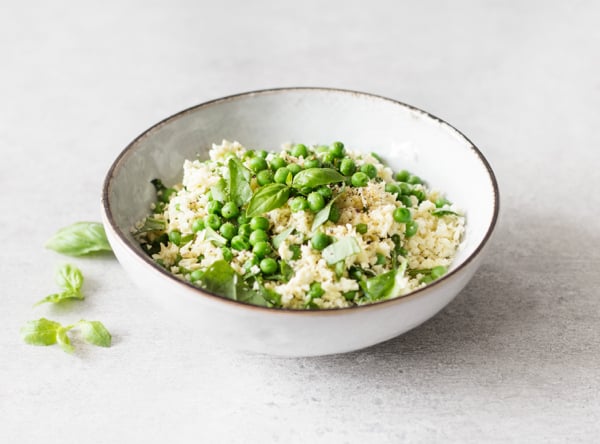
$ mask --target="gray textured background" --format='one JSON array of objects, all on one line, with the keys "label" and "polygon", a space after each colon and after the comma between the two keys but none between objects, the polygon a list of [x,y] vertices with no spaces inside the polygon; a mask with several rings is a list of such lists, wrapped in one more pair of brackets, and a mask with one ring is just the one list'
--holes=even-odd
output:
[{"label": "gray textured background", "polygon": [[[543,1],[365,2],[315,2],[172,1],[89,2],[41,1],[5,4],[0,15],[0,188],[0,242],[3,246],[0,322],[0,443],[195,442],[590,442],[600,430],[599,284],[600,246],[600,3],[592,1]],[[456,125],[480,147],[496,171],[502,191],[502,215],[486,261],[468,287],[440,315],[401,337],[357,353],[312,359],[284,359],[230,352],[199,338],[189,338],[185,330],[147,304],[145,296],[132,285],[117,262],[111,258],[74,260],[86,276],[87,301],[66,307],[31,307],[32,303],[54,290],[53,271],[65,259],[41,246],[56,229],[77,220],[99,220],[101,183],[112,161],[132,138],[160,119],[189,106],[224,95],[261,88],[301,85],[351,88],[388,96],[425,109]],[[114,346],[107,350],[82,346],[74,357],[56,349],[22,345],[17,331],[25,321],[43,316],[67,322],[83,317],[102,320],[114,334]]]}]

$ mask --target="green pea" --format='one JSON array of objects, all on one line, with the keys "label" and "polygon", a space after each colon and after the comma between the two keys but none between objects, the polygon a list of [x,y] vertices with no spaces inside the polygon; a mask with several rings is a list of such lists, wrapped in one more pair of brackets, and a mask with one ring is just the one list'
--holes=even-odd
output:
[{"label": "green pea", "polygon": [[407,223],[412,220],[412,216],[410,210],[407,208],[401,207],[397,207],[393,212],[393,217],[396,222],[401,223]]},{"label": "green pea", "polygon": [[256,155],[261,158],[265,159],[267,157],[268,153],[265,149],[256,151]]},{"label": "green pea", "polygon": [[398,185],[400,194],[403,195],[408,195],[412,192],[412,188],[409,184],[404,182],[400,182]]},{"label": "green pea", "polygon": [[159,197],[159,200],[165,203],[168,203],[172,196],[176,194],[178,192],[173,188],[167,188],[162,191],[162,192]]},{"label": "green pea", "polygon": [[252,232],[249,237],[249,241],[251,245],[255,246],[256,244],[260,242],[267,241],[269,238],[267,233],[263,230],[258,229],[253,231]]},{"label": "green pea", "polygon": [[228,202],[223,205],[223,206],[221,210],[221,215],[226,219],[231,219],[237,217],[239,214],[239,210],[235,203],[233,202]]},{"label": "green pea", "polygon": [[288,177],[292,175],[290,170],[286,167],[282,167],[282,168],[277,169],[274,175],[274,180],[276,183],[280,183],[284,184],[288,181]]},{"label": "green pea", "polygon": [[365,234],[368,230],[368,225],[363,223],[358,223],[355,228],[358,233],[361,234]]},{"label": "green pea", "polygon": [[292,148],[291,152],[292,156],[297,157],[301,157],[306,158],[308,155],[308,151],[307,147],[303,144],[297,144]]},{"label": "green pea", "polygon": [[231,262],[233,259],[233,254],[229,248],[224,246],[221,248],[223,259],[227,262]]},{"label": "green pea", "polygon": [[207,205],[207,212],[210,214],[215,214],[220,215],[223,204],[220,202],[213,200],[214,201],[210,201]]},{"label": "green pea", "polygon": [[408,238],[413,236],[417,233],[418,229],[418,223],[415,221],[411,220],[406,224],[405,235]]},{"label": "green pea", "polygon": [[236,250],[240,251],[247,250],[251,247],[250,246],[249,242],[245,237],[238,234],[234,236],[231,240],[231,247]]},{"label": "green pea", "polygon": [[306,199],[301,196],[297,196],[290,200],[289,205],[292,212],[297,212],[306,210],[308,207],[308,203]]},{"label": "green pea", "polygon": [[250,227],[254,230],[262,230],[266,231],[270,228],[270,223],[268,219],[264,217],[260,216],[256,216],[251,219],[250,223]]},{"label": "green pea", "polygon": [[400,193],[400,189],[398,185],[393,183],[386,183],[385,186],[385,191],[392,194],[398,194]]},{"label": "green pea", "polygon": [[266,170],[259,171],[256,176],[257,181],[260,186],[263,186],[269,184],[273,182],[274,178],[273,174],[271,170],[265,169]]},{"label": "green pea", "polygon": [[245,159],[254,157],[255,155],[255,151],[250,149],[251,150],[247,150],[243,155],[244,160]]},{"label": "green pea", "polygon": [[247,217],[243,211],[238,217],[237,220],[238,224],[243,225],[241,224],[246,224],[250,222],[251,218]]},{"label": "green pea", "polygon": [[311,194],[309,193],[313,191],[313,188],[309,187],[301,187],[299,191],[301,195],[306,195]]},{"label": "green pea", "polygon": [[401,170],[395,174],[395,179],[400,182],[407,182],[409,178],[411,175],[409,171],[405,170]]},{"label": "green pea", "polygon": [[377,175],[377,168],[372,164],[363,164],[361,167],[360,171],[366,174],[369,178],[374,179]]},{"label": "green pea", "polygon": [[205,217],[204,221],[206,226],[208,226],[214,230],[218,230],[222,223],[222,221],[220,217],[216,214],[209,214]]},{"label": "green pea", "polygon": [[264,170],[268,167],[265,159],[261,157],[257,156],[252,158],[251,158],[249,162],[249,166],[250,168],[255,174],[263,170]]},{"label": "green pea", "polygon": [[309,159],[304,162],[304,168],[306,169],[315,168],[319,168],[321,165],[320,161],[317,159]]},{"label": "green pea", "polygon": [[333,205],[332,205],[330,209],[330,212],[328,220],[334,223],[338,222],[341,216],[341,212],[337,206]]},{"label": "green pea", "polygon": [[307,292],[307,296],[311,299],[319,298],[324,295],[325,291],[323,290],[321,285],[320,282],[313,282],[310,284],[309,291]]},{"label": "green pea", "polygon": [[300,165],[292,163],[293,164],[289,164],[287,167],[292,174],[293,175],[295,175],[302,170],[302,167]]},{"label": "green pea", "polygon": [[260,261],[259,267],[263,273],[268,275],[276,273],[278,269],[278,265],[276,261],[272,258],[265,258]]},{"label": "green pea", "polygon": [[245,224],[240,225],[238,229],[238,234],[248,239],[253,230],[252,229],[249,223],[245,223]]},{"label": "green pea", "polygon": [[190,280],[193,282],[195,282],[199,280],[203,277],[204,273],[205,272],[199,269],[196,269],[190,273]]},{"label": "green pea", "polygon": [[420,202],[424,202],[422,201],[426,200],[426,195],[424,191],[422,190],[417,189],[413,189],[411,192],[411,194],[415,196],[418,200]]},{"label": "green pea", "polygon": [[335,158],[341,158],[345,155],[344,145],[342,142],[336,141],[331,144],[330,151],[328,152],[332,153]]},{"label": "green pea", "polygon": [[356,166],[353,160],[348,158],[343,158],[340,164],[340,173],[346,176],[350,176],[355,173],[356,169]]},{"label": "green pea", "polygon": [[205,229],[205,223],[203,219],[199,218],[197,219],[195,219],[192,224],[192,231],[195,233]]},{"label": "green pea", "polygon": [[383,265],[386,263],[386,259],[385,255],[381,254],[382,253],[377,253],[376,255],[377,259],[376,261],[376,265]]},{"label": "green pea", "polygon": [[400,194],[399,199],[403,204],[405,207],[409,208],[413,206],[413,203],[411,198],[410,197],[410,196],[405,195],[401,195]]},{"label": "green pea", "polygon": [[230,240],[237,234],[237,230],[235,226],[235,225],[230,222],[225,222],[227,223],[222,224],[219,230],[222,236],[227,239]]},{"label": "green pea", "polygon": [[369,176],[366,173],[362,172],[357,172],[352,175],[351,180],[351,184],[356,187],[362,187],[366,186],[369,180]]},{"label": "green pea", "polygon": [[168,233],[168,235],[169,241],[176,245],[177,246],[179,246],[181,242],[182,236],[181,237],[181,232],[177,230],[174,230]]},{"label": "green pea", "polygon": [[318,250],[322,250],[328,246],[332,241],[331,237],[322,232],[317,232],[311,239],[311,244],[314,249]]},{"label": "green pea", "polygon": [[287,162],[282,158],[278,156],[275,156],[270,162],[271,169],[274,171],[287,166]]},{"label": "green pea", "polygon": [[324,198],[320,193],[316,192],[312,192],[307,196],[307,200],[309,208],[314,212],[318,212],[320,210],[325,206],[325,202]]},{"label": "green pea", "polygon": [[333,193],[333,191],[327,186],[320,186],[316,191],[320,194],[326,199],[330,199],[332,197]]},{"label": "green pea", "polygon": [[330,152],[327,152],[322,155],[322,161],[324,164],[328,164],[330,165],[334,163],[335,156]]},{"label": "green pea", "polygon": [[263,258],[268,255],[271,251],[271,247],[268,242],[264,241],[261,241],[256,243],[253,247],[252,251],[257,257],[262,258]]},{"label": "green pea", "polygon": [[421,184],[423,183],[420,177],[419,177],[415,175],[410,175],[407,181],[410,184]]}]

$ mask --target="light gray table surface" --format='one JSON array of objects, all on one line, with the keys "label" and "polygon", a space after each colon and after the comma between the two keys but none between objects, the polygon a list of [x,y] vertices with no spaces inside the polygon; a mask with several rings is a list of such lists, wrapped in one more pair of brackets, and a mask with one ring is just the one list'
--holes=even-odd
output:
[{"label": "light gray table surface", "polygon": [[[468,442],[593,442],[600,429],[600,172],[600,3],[592,1],[316,2],[173,1],[83,2],[61,1],[3,2],[0,18],[0,241],[2,245],[0,329],[0,443],[240,442],[323,443]],[[432,112],[459,128],[478,145],[493,166],[501,188],[501,218],[484,264],[470,283],[447,308],[425,324],[400,337],[362,351],[320,358],[286,359],[230,351],[200,338],[190,338],[185,328],[155,309],[132,283],[114,258],[68,259],[42,247],[54,230],[78,220],[100,220],[100,188],[110,164],[130,140],[162,118],[203,101],[239,92],[281,86],[328,86],[366,91],[401,100]],[[23,345],[18,330],[24,322],[44,316],[66,322],[83,318],[102,320],[114,334],[110,350],[81,346],[73,357],[56,348]],[[86,277],[86,301],[65,307],[31,307],[36,300],[54,291],[53,274],[57,264],[69,261],[81,267]]]}]

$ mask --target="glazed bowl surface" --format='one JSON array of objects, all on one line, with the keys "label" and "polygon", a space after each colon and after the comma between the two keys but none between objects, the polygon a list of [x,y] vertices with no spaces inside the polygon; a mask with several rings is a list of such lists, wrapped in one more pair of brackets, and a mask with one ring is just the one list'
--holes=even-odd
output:
[{"label": "glazed bowl surface", "polygon": [[[160,122],[143,133],[127,146],[115,161],[106,176],[103,191],[103,220],[108,238],[117,258],[131,278],[164,313],[187,325],[191,334],[186,337],[191,341],[200,335],[226,347],[284,356],[308,356],[340,353],[360,349],[395,337],[421,324],[447,305],[466,285],[478,268],[498,217],[499,197],[497,182],[490,166],[482,154],[462,133],[438,118],[416,108],[387,98],[359,92],[324,88],[284,88],[245,93],[214,100],[185,110]],[[276,150],[285,142],[319,144],[342,140],[348,148],[379,153],[394,171],[406,169],[425,179],[431,188],[444,191],[449,198],[466,212],[466,229],[461,247],[447,274],[430,285],[401,297],[363,306],[341,309],[304,311],[257,307],[209,293],[175,277],[155,263],[141,248],[132,235],[132,226],[148,214],[156,195],[150,180],[160,177],[166,185],[181,182],[184,159],[206,159],[212,143],[219,143],[224,139],[236,141],[249,148]]]}]

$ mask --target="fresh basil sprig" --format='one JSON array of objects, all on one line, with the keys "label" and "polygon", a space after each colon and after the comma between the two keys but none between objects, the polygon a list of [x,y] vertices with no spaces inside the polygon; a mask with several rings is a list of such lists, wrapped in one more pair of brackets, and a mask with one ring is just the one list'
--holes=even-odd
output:
[{"label": "fresh basil sprig", "polygon": [[76,256],[80,256],[102,251],[111,251],[103,225],[96,222],[78,222],[60,229],[52,238],[48,240],[45,247],[66,255]]},{"label": "fresh basil sprig", "polygon": [[36,306],[45,303],[58,303],[70,299],[83,300],[84,297],[81,291],[81,288],[83,284],[83,276],[80,270],[76,267],[70,264],[66,264],[58,269],[55,279],[57,284],[63,291],[61,292],[52,294],[42,299],[33,305]]},{"label": "fresh basil sprig", "polygon": [[282,206],[287,202],[290,194],[290,188],[283,184],[273,183],[262,187],[255,192],[250,201],[246,210],[246,216],[251,217],[260,215]]},{"label": "fresh basil sprig", "polygon": [[21,336],[25,343],[32,345],[43,346],[52,345],[58,343],[65,352],[72,353],[74,349],[67,334],[71,329],[79,329],[82,339],[86,342],[97,346],[106,347],[110,347],[112,339],[111,335],[104,325],[98,321],[88,321],[83,319],[76,323],[71,325],[63,326],[60,323],[43,318],[36,320],[27,322],[20,330]]},{"label": "fresh basil sprig", "polygon": [[331,168],[311,168],[299,171],[294,178],[291,186],[297,189],[301,189],[306,187],[310,188],[314,188],[325,185],[342,182],[345,180],[345,176],[344,176],[336,170]]}]

